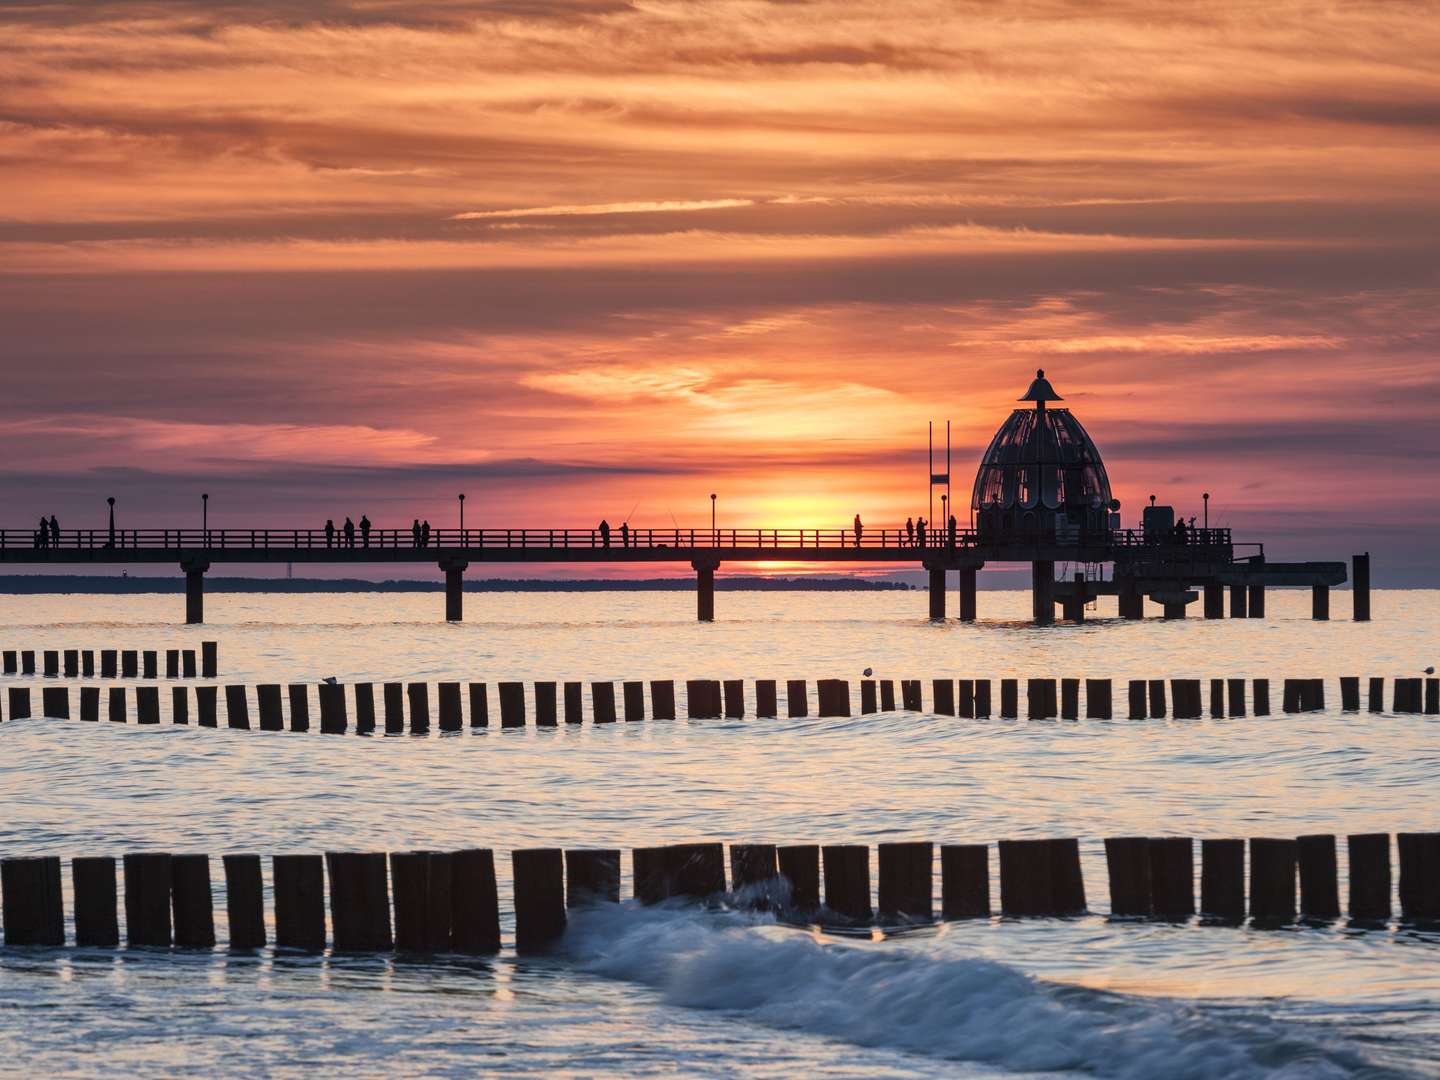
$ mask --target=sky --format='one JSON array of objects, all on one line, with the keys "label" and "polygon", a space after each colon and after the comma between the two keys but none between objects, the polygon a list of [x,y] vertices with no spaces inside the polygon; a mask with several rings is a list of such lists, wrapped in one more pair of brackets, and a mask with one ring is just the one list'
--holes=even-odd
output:
[{"label": "sky", "polygon": [[1128,525],[1151,493],[1191,515],[1210,491],[1210,517],[1284,560],[1374,552],[1377,583],[1438,583],[1440,408],[1440,10],[1432,3],[1126,3],[804,0],[335,0],[7,2],[0,12],[0,506],[11,529],[53,512],[65,528],[99,526],[113,494],[123,526],[196,526],[205,490],[214,527],[306,526],[366,514],[378,525],[453,524],[462,490],[468,526],[708,525],[712,491],[721,526],[889,526],[927,511],[926,423],[951,421],[961,505],[982,449],[1041,366],[1099,445]]}]

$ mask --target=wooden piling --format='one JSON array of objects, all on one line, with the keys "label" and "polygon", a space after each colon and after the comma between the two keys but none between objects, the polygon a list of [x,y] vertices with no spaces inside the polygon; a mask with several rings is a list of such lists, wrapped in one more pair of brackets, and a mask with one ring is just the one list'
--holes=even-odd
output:
[{"label": "wooden piling", "polygon": [[1050,840],[1034,840],[1003,840],[999,842],[1001,911],[1005,916],[1040,916],[1062,914],[1057,902],[1056,857]]},{"label": "wooden piling", "polygon": [[983,844],[942,845],[940,849],[941,867],[942,919],[987,918],[991,915],[988,846]]},{"label": "wooden piling", "polygon": [[1079,713],[1080,680],[1076,678],[1066,678],[1061,680],[1061,706],[1060,711],[1062,719],[1069,720],[1078,720]]},{"label": "wooden piling", "polygon": [[128,945],[169,948],[172,943],[172,873],[171,856],[167,853],[146,852],[124,854],[124,899]]},{"label": "wooden piling", "polygon": [[1146,707],[1146,683],[1142,680],[1130,680],[1128,684],[1128,705],[1129,719],[1136,720],[1147,718]]},{"label": "wooden piling", "polygon": [[776,845],[772,844],[731,844],[729,850],[731,873],[731,890],[737,893],[743,889],[769,886],[779,874]]},{"label": "wooden piling", "polygon": [[1001,692],[1000,717],[1004,719],[1014,719],[1018,717],[1018,679],[1001,679]]},{"label": "wooden piling", "polygon": [[566,681],[563,686],[563,698],[564,722],[568,725],[580,725],[583,721],[583,683],[576,681]]},{"label": "wooden piling", "polygon": [[597,903],[618,903],[620,898],[621,852],[617,849],[571,849],[565,851],[566,877],[566,904],[570,908]]},{"label": "wooden piling", "polygon": [[864,845],[827,845],[822,848],[825,884],[825,906],[831,913],[856,922],[870,920],[872,913],[870,897],[869,848]]},{"label": "wooden piling", "polygon": [[1108,679],[1085,679],[1086,718],[1111,720],[1113,715],[1112,698],[1112,681]]},{"label": "wooden piling", "polygon": [[1252,710],[1255,717],[1270,716],[1269,680],[1257,678],[1252,681]]},{"label": "wooden piling", "polygon": [[0,913],[3,917],[5,946],[64,946],[65,939],[60,860],[56,856],[8,857],[0,861]]},{"label": "wooden piling", "polygon": [[1055,684],[1054,679],[1027,679],[1027,715],[1029,719],[1053,719],[1056,713],[1051,704],[1054,698]]},{"label": "wooden piling", "polygon": [[1245,680],[1241,678],[1226,679],[1227,699],[1227,716],[1232,717],[1243,717],[1247,715],[1245,688]]},{"label": "wooden piling", "polygon": [[356,718],[356,730],[358,734],[366,735],[374,733],[376,726],[376,710],[373,684],[368,682],[354,684],[354,698]]},{"label": "wooden piling", "polygon": [[213,685],[195,687],[195,691],[197,710],[197,725],[203,727],[216,728],[218,720],[217,702],[218,688]]},{"label": "wooden piling", "polygon": [[820,854],[818,845],[804,844],[779,846],[776,851],[779,873],[788,883],[791,907],[799,911],[812,911],[820,906]]},{"label": "wooden piling", "polygon": [[198,670],[196,656],[196,651],[192,649],[183,649],[181,653],[182,663],[182,674],[184,678],[192,679],[197,677]]},{"label": "wooden piling", "polygon": [[1411,922],[1429,922],[1440,919],[1440,832],[1423,833],[1402,833],[1397,835],[1399,871],[1399,894],[1402,919]]},{"label": "wooden piling", "polygon": [[1174,706],[1174,718],[1179,719],[1200,719],[1203,715],[1201,684],[1199,679],[1174,679],[1171,684]]},{"label": "wooden piling", "polygon": [[1317,583],[1312,585],[1312,619],[1319,621],[1327,621],[1330,616],[1330,589],[1329,584]]},{"label": "wooden piling", "polygon": [[406,686],[409,717],[409,730],[412,735],[428,734],[430,726],[429,688],[426,682],[410,682]]},{"label": "wooden piling", "polygon": [[878,912],[884,919],[929,922],[933,919],[933,873],[934,845],[928,842],[887,842],[877,845],[878,881]]},{"label": "wooden piling", "polygon": [[225,692],[227,727],[234,729],[250,729],[246,688],[242,685],[226,685]]},{"label": "wooden piling", "polygon": [[489,728],[489,713],[488,690],[486,683],[472,682],[468,684],[469,700],[469,722],[471,730]]},{"label": "wooden piling", "polygon": [[1225,718],[1225,680],[1213,677],[1209,682],[1209,714],[1211,718]]},{"label": "wooden piling", "polygon": [[[317,687],[320,716],[320,731],[324,734],[344,734],[348,729],[347,705],[344,685],[338,683],[320,682]],[[448,684],[455,688],[455,730],[459,730],[459,713],[458,684]],[[441,685],[442,701],[446,683]]]},{"label": "wooden piling", "polygon": [[324,856],[329,884],[330,915],[333,948],[336,953],[390,951],[393,947],[386,855],[381,853],[328,852]]},{"label": "wooden piling", "polygon": [[1248,600],[1248,618],[1263,619],[1265,615],[1265,586],[1261,584],[1252,584],[1248,586],[1249,591]]},{"label": "wooden piling", "polygon": [[1355,712],[1360,710],[1360,681],[1358,677],[1348,676],[1341,676],[1340,681],[1342,710],[1348,712]]},{"label": "wooden piling", "polygon": [[667,896],[702,899],[725,891],[724,849],[720,843],[697,843],[693,844],[667,845],[663,850],[662,865],[668,884]]},{"label": "wooden piling", "polygon": [[83,650],[81,653],[81,672],[83,677],[90,678],[94,676],[96,671],[95,658],[95,654],[93,650]]},{"label": "wooden piling", "polygon": [[622,685],[622,693],[625,721],[630,722],[644,721],[645,716],[644,683],[640,681],[625,681]]},{"label": "wooden piling", "polygon": [[388,682],[382,686],[382,698],[384,711],[385,731],[387,735],[404,733],[404,687],[402,683]]},{"label": "wooden piling", "polygon": [[201,673],[203,678],[216,678],[218,673],[218,643],[214,641],[202,641],[201,660]]},{"label": "wooden piling", "polygon": [[45,717],[55,719],[70,719],[69,689],[65,687],[43,687],[42,692],[42,713]]},{"label": "wooden piling", "polygon": [[99,704],[100,688],[92,686],[82,686],[80,690],[80,720],[86,722],[99,722]]},{"label": "wooden piling", "polygon": [[137,723],[144,725],[155,725],[160,723],[159,696],[159,688],[153,685],[136,687]]},{"label": "wooden piling", "polygon": [[918,712],[923,711],[923,705],[920,679],[907,679],[900,681],[902,704],[904,710]]},{"label": "wooden piling", "polygon": [[[557,700],[557,684],[552,681],[536,681],[533,686],[536,727],[558,727]],[[458,710],[458,683],[456,689],[457,693],[456,704]]]},{"label": "wooden piling", "polygon": [[938,715],[955,716],[955,681],[950,679],[932,679],[932,694],[933,712]]},{"label": "wooden piling", "polygon": [[1148,690],[1148,711],[1151,718],[1164,718],[1167,714],[1165,681],[1162,679],[1148,680],[1147,686]]},{"label": "wooden piling", "polygon": [[75,930],[75,944],[80,947],[113,948],[119,945],[117,880],[115,859],[110,856],[84,856],[71,859]]},{"label": "wooden piling", "polygon": [[143,678],[150,680],[158,678],[158,658],[157,651],[153,650],[144,650],[142,653],[142,666]]},{"label": "wooden piling", "polygon": [[849,717],[851,713],[849,685],[848,680],[832,679],[821,679],[817,681],[818,715],[823,718],[830,717]]},{"label": "wooden piling", "polygon": [[686,685],[687,714],[690,719],[719,719],[722,712],[720,686],[718,680],[687,680]]},{"label": "wooden piling", "polygon": [[174,945],[181,948],[211,949],[216,944],[209,859],[208,854],[176,854],[170,856],[172,905],[174,924]]},{"label": "wooden piling", "polygon": [[21,674],[26,675],[34,675],[36,670],[35,652],[32,650],[22,650],[20,655],[21,659]]},{"label": "wooden piling", "polygon": [[756,703],[756,717],[761,718],[773,718],[778,715],[777,700],[777,687],[776,680],[770,679],[760,679],[755,681]]},{"label": "wooden piling", "polygon": [[290,731],[295,732],[308,732],[310,728],[309,711],[309,696],[308,685],[303,683],[295,683],[287,685],[287,693],[290,715]]},{"label": "wooden piling", "polygon": [[324,899],[324,873],[322,857],[317,854],[272,855],[272,866],[275,924],[275,945],[277,949],[316,953],[323,952],[326,942]]},{"label": "wooden piling", "polygon": [[991,714],[991,682],[987,679],[976,679],[974,683],[974,718],[989,718]]},{"label": "wooden piling", "polygon": [[1151,911],[1154,918],[1170,921],[1185,921],[1195,914],[1194,862],[1193,839],[1186,837],[1150,838],[1148,844],[1151,890]]},{"label": "wooden piling", "polygon": [[896,700],[894,690],[894,681],[890,679],[879,680],[880,702],[880,712],[892,712],[896,710]]},{"label": "wooden piling", "polygon": [[1108,875],[1111,913],[1112,917],[1148,917],[1151,913],[1151,869],[1149,841],[1146,837],[1117,837],[1104,840]]},{"label": "wooden piling", "polygon": [[1296,916],[1296,891],[1297,845],[1294,839],[1251,838],[1249,842],[1250,866],[1250,914],[1255,923],[1292,923]]},{"label": "wooden piling", "polygon": [[260,729],[264,731],[280,731],[284,729],[282,687],[278,684],[257,684],[256,690],[259,724]]},{"label": "wooden piling", "polygon": [[1300,914],[1308,920],[1326,920],[1339,918],[1338,880],[1335,836],[1331,835],[1304,835],[1297,838],[1297,856],[1300,886]]},{"label": "wooden piling", "polygon": [[1288,714],[1302,712],[1303,704],[1301,680],[1288,678],[1283,681],[1282,700],[1282,711]]},{"label": "wooden piling", "polygon": [[166,652],[166,679],[176,679],[180,677],[180,649],[168,649]]},{"label": "wooden piling", "polygon": [[1240,839],[1202,839],[1201,844],[1201,915],[1208,920],[1236,924],[1243,921],[1246,911],[1245,876],[1245,841]]},{"label": "wooden piling", "polygon": [[1217,582],[1210,582],[1203,585],[1203,614],[1205,619],[1224,619],[1224,586]]},{"label": "wooden piling", "polygon": [[677,718],[676,705],[675,685],[673,680],[652,680],[650,684],[651,704],[651,715],[658,720],[673,720]]},{"label": "wooden piling", "polygon": [[1425,697],[1424,712],[1428,715],[1435,715],[1440,714],[1440,678],[1430,677],[1425,679]]},{"label": "wooden piling", "polygon": [[226,854],[222,859],[226,883],[226,901],[229,947],[233,950],[247,950],[263,948],[267,941],[263,907],[263,891],[260,856],[255,854]]},{"label": "wooden piling", "polygon": [[860,684],[861,698],[861,705],[860,709],[862,716],[879,712],[877,686],[875,679],[862,679]]},{"label": "wooden piling", "polygon": [[431,851],[392,852],[390,859],[394,912],[394,934],[396,951],[417,954],[435,954],[449,951],[453,910],[452,881],[452,863],[450,853]]},{"label": "wooden piling", "polygon": [[9,687],[7,691],[8,713],[11,720],[31,718],[30,690],[26,687]]},{"label": "wooden piling", "polygon": [[498,893],[492,849],[467,849],[451,853],[451,889],[452,893],[451,948],[454,952],[469,955],[486,955],[498,952],[500,947]]},{"label": "wooden piling", "polygon": [[139,675],[139,655],[138,650],[121,650],[121,677],[128,679],[137,679]]},{"label": "wooden piling", "polygon": [[108,722],[123,724],[127,722],[126,687],[110,687],[108,691]]},{"label": "wooden piling", "polygon": [[102,678],[117,678],[117,651],[113,649],[101,650],[100,656],[101,660],[100,670]]},{"label": "wooden piling", "polygon": [[740,719],[745,717],[744,681],[740,679],[723,680],[724,716],[729,719]]},{"label": "wooden piling", "polygon": [[1370,594],[1371,590],[1370,555],[1366,553],[1352,555],[1352,570],[1351,574],[1352,588],[1353,617],[1354,621],[1369,621],[1371,617]]},{"label": "wooden piling", "polygon": [[79,649],[68,649],[63,651],[63,665],[64,675],[68,678],[74,678],[79,677],[80,671]]},{"label": "wooden piling", "polygon": [[786,686],[787,692],[787,715],[792,718],[808,716],[808,697],[806,680],[787,680]]},{"label": "wooden piling", "polygon": [[3,650],[3,673],[7,675],[18,674],[18,650]]},{"label": "wooden piling", "polygon": [[957,715],[963,718],[973,718],[975,714],[975,679],[959,679],[957,685]]},{"label": "wooden piling", "polygon": [[43,676],[51,678],[58,677],[60,672],[60,655],[58,650],[43,650]]},{"label": "wooden piling", "polygon": [[[439,712],[438,721],[439,730],[443,732],[460,732],[463,728],[463,717],[460,682],[441,682],[437,686]],[[550,687],[549,703],[551,723],[554,724],[554,683]],[[540,692],[537,685],[537,723],[541,722],[538,718]],[[339,699],[343,710],[343,691]],[[322,699],[322,714],[324,704]]]},{"label": "wooden piling", "polygon": [[1386,922],[1391,916],[1392,883],[1389,834],[1352,834],[1347,837],[1349,869],[1349,914],[1351,919],[1358,922]]},{"label": "wooden piling", "polygon": [[188,688],[184,686],[175,686],[171,688],[172,708],[172,723],[179,725],[189,725]]},{"label": "wooden piling", "polygon": [[514,892],[516,951],[532,951],[545,948],[564,934],[566,923],[563,853],[558,849],[523,849],[512,852]]},{"label": "wooden piling", "polygon": [[635,898],[643,904],[651,904],[661,902],[668,897],[668,882],[664,865],[664,849],[659,847],[641,847],[632,849],[632,879]]},{"label": "wooden piling", "polygon": [[615,723],[616,719],[616,706],[613,682],[592,682],[591,687],[592,709],[592,723],[597,724]]}]

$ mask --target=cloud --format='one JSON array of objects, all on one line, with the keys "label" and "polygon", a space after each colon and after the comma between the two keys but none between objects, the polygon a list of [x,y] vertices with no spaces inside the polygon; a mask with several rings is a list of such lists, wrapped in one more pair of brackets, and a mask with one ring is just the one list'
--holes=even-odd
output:
[{"label": "cloud", "polygon": [[540,217],[593,216],[623,214],[641,214],[692,211],[740,207],[753,205],[752,199],[731,199],[631,202],[549,206],[487,211],[470,211],[452,215],[451,220],[477,220]]}]

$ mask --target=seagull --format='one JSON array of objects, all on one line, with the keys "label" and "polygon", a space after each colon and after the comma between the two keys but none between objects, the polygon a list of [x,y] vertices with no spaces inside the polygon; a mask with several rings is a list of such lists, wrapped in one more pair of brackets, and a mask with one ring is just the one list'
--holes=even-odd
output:
[{"label": "seagull", "polygon": [[864,677],[871,677],[873,674],[873,669],[869,667],[866,667],[863,672]]},{"label": "seagull", "polygon": [[1424,670],[1424,675],[1433,675],[1436,669],[1432,666],[1427,666]]},{"label": "seagull", "polygon": [[329,676],[323,680],[326,684],[331,685],[337,685],[337,678],[334,676]]}]

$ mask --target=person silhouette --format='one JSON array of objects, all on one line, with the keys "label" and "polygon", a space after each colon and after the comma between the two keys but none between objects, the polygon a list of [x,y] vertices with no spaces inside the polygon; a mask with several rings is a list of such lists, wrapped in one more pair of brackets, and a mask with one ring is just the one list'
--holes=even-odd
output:
[{"label": "person silhouette", "polygon": [[916,545],[921,548],[925,547],[926,541],[925,537],[926,523],[922,516],[922,518],[917,519],[915,528],[916,534]]},{"label": "person silhouette", "polygon": [[35,546],[38,548],[45,548],[49,546],[49,539],[50,533],[47,519],[43,514],[40,520],[40,525],[35,537]]},{"label": "person silhouette", "polygon": [[414,519],[412,525],[412,546],[418,549],[421,545],[421,527],[419,519]]},{"label": "person silhouette", "polygon": [[363,515],[360,523],[360,527],[362,538],[362,543],[365,548],[369,548],[369,541],[372,524],[367,516]]},{"label": "person silhouette", "polygon": [[326,538],[326,548],[333,547],[335,527],[332,519],[327,519],[326,524],[324,529]]},{"label": "person silhouette", "polygon": [[60,529],[57,518],[52,514],[49,520],[49,530],[52,546],[56,547],[60,547]]},{"label": "person silhouette", "polygon": [[863,526],[860,515],[857,513],[854,518],[853,524],[855,537],[855,545],[857,548],[861,546],[863,531]]},{"label": "person silhouette", "polygon": [[355,524],[351,518],[347,516],[343,528],[346,546],[349,548],[355,548]]},{"label": "person silhouette", "polygon": [[907,544],[914,547],[915,537],[915,528],[913,518],[908,517],[905,526],[907,537]]},{"label": "person silhouette", "polygon": [[955,516],[951,515],[948,521],[948,546],[951,551],[955,550],[957,537],[957,522]]},{"label": "person silhouette", "polygon": [[421,547],[426,549],[429,545],[431,528],[427,518],[421,525]]},{"label": "person silhouette", "polygon": [[622,522],[620,529],[623,548],[628,548],[629,544],[629,529],[628,522]]},{"label": "person silhouette", "polygon": [[601,537],[603,548],[610,548],[610,527],[608,520],[602,519],[598,527]]}]

